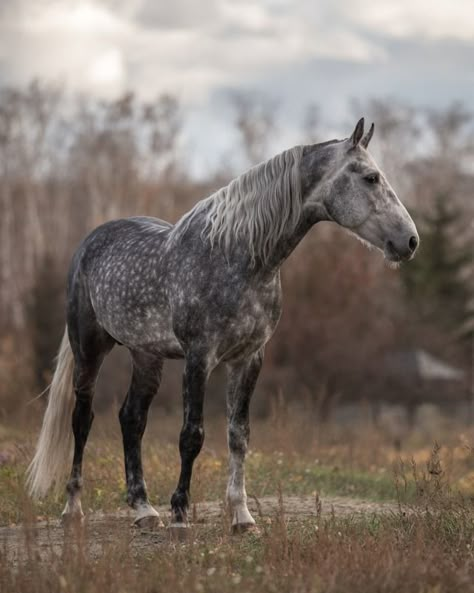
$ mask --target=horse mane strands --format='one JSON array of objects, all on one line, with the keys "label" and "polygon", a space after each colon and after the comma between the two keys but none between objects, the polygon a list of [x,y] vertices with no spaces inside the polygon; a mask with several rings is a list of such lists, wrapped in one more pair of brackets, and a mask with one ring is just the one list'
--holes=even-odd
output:
[{"label": "horse mane strands", "polygon": [[290,233],[294,230],[300,219],[302,208],[300,169],[303,147],[297,146],[282,153],[250,169],[208,198],[200,202],[176,224],[176,236],[183,236],[195,215],[204,210],[206,215],[203,237],[208,237],[213,246],[219,245],[227,257],[234,243],[239,240],[244,240],[248,247],[252,265],[259,259],[266,263],[279,240],[285,232]]}]

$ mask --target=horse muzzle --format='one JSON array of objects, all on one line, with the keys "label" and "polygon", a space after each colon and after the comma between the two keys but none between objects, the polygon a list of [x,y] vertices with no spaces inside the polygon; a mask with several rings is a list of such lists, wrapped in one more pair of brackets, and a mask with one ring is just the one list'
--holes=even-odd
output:
[{"label": "horse muzzle", "polygon": [[417,234],[412,233],[396,240],[391,239],[386,241],[384,247],[384,256],[390,261],[395,262],[410,261],[414,256],[419,244],[419,238]]}]

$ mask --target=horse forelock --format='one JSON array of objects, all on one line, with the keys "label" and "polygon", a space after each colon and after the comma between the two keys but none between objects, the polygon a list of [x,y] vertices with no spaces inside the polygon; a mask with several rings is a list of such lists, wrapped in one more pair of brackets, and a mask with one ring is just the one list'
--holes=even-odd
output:
[{"label": "horse forelock", "polygon": [[302,199],[300,167],[303,151],[302,145],[285,151],[245,172],[212,195],[199,203],[178,222],[173,234],[178,237],[183,235],[192,223],[198,213],[204,213],[205,221],[202,233],[203,238],[208,238],[213,246],[219,246],[227,257],[237,241],[244,241],[248,249],[251,261],[254,265],[257,259],[265,263],[269,258],[276,245],[285,233],[292,233],[301,218]]}]

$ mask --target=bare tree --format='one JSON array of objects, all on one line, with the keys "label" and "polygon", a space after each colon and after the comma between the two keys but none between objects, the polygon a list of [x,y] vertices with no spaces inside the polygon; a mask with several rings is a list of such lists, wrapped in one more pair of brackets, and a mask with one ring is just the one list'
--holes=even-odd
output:
[{"label": "bare tree", "polygon": [[244,92],[238,92],[236,91],[230,94],[230,99],[236,115],[235,120],[236,126],[240,134],[245,156],[250,165],[254,165],[264,160],[268,155],[269,142],[271,137],[275,134],[276,128],[276,110],[277,106],[275,101],[264,95],[256,93]]},{"label": "bare tree", "polygon": [[376,122],[376,132],[371,147],[375,152],[382,167],[390,179],[394,180],[395,189],[405,196],[411,186],[411,181],[403,172],[407,162],[416,158],[417,154],[417,142],[421,133],[419,117],[419,113],[410,105],[391,99],[371,99],[364,101],[353,101],[351,110],[356,118],[362,114],[370,121]]},{"label": "bare tree", "polygon": [[[99,102],[85,96],[80,103],[67,100],[57,88],[35,83],[24,89],[0,88],[0,331],[0,371],[8,339],[14,336],[25,344],[30,341],[30,362],[36,360],[38,378],[47,377],[44,373],[56,344],[55,332],[60,331],[67,263],[81,238],[94,226],[113,217],[146,214],[174,220],[197,201],[228,181],[228,176],[196,182],[181,170],[178,140],[182,122],[181,107],[175,98],[166,94],[149,103],[128,92],[114,101]],[[269,345],[265,375],[278,382],[278,389],[317,391],[318,384],[329,385],[328,392],[370,397],[369,386],[382,383],[366,379],[379,376],[380,353],[397,343],[427,344],[442,355],[448,348],[449,337],[438,328],[417,323],[410,298],[404,293],[399,274],[385,268],[379,255],[368,253],[337,229],[323,224],[300,246],[283,273],[283,281],[291,284],[280,329],[285,338]],[[459,248],[468,246],[473,212],[472,185],[473,122],[470,114],[459,104],[442,110],[426,110],[390,101],[374,100],[357,105],[357,112],[376,122],[377,131],[373,145],[397,191],[415,208],[417,222],[433,212],[434,199],[443,192],[462,214],[453,240]],[[258,93],[233,93],[230,97],[241,147],[248,165],[260,162],[275,152],[270,143],[278,139],[276,102]],[[311,143],[326,139],[320,132],[319,108],[310,104],[302,114],[303,141]],[[467,263],[460,279],[472,282],[472,264]],[[27,377],[29,367],[21,374],[16,363],[14,374]],[[308,350],[308,343],[324,346]],[[110,394],[116,386],[106,384]],[[319,274],[309,273],[315,267]]]}]

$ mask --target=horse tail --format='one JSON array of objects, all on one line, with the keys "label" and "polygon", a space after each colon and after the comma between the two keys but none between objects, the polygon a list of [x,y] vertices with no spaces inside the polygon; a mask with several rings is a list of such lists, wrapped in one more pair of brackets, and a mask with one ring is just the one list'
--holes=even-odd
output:
[{"label": "horse tail", "polygon": [[44,496],[53,484],[57,487],[64,476],[72,459],[73,444],[72,425],[72,415],[75,404],[75,397],[72,384],[74,367],[74,360],[66,328],[56,360],[56,367],[50,387],[48,403],[34,457],[27,471],[27,484],[30,494],[37,499]]}]

